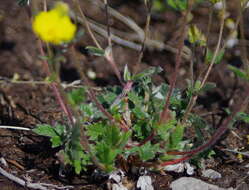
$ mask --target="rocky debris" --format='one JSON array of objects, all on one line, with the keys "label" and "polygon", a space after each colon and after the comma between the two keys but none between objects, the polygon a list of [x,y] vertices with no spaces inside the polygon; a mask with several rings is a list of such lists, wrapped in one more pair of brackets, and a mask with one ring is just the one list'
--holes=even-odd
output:
[{"label": "rocky debris", "polygon": [[112,187],[108,189],[113,190],[126,190],[128,189],[121,184],[112,184]]},{"label": "rocky debris", "polygon": [[122,183],[122,179],[123,179],[125,175],[123,171],[119,170],[117,171],[115,171],[110,174],[108,184],[107,182],[108,188],[110,190],[128,190]]},{"label": "rocky debris", "polygon": [[222,177],[222,175],[218,172],[212,169],[207,169],[202,171],[202,176],[205,177],[212,179],[218,179]]},{"label": "rocky debris", "polygon": [[248,184],[244,182],[240,184],[236,189],[237,190],[248,190],[249,188],[249,184]]},{"label": "rocky debris", "polygon": [[137,182],[137,188],[141,190],[154,190],[153,186],[152,185],[152,180],[150,176],[140,176]]},{"label": "rocky debris", "polygon": [[2,157],[0,158],[0,162],[3,166],[8,167],[8,164],[6,160]]},{"label": "rocky debris", "polygon": [[147,175],[148,173],[149,172],[145,169],[147,168],[141,167],[138,172],[139,172],[140,177],[138,178],[137,185],[137,189],[142,190],[154,190],[154,187],[152,185],[152,181],[151,177]]},{"label": "rocky debris", "polygon": [[185,171],[186,169],[186,173],[189,175],[193,175],[194,173],[195,167],[190,165],[188,162],[184,162],[182,163],[171,165],[165,166],[164,169],[166,171],[173,171],[177,173],[181,173]]},{"label": "rocky debris", "polygon": [[172,189],[173,190],[235,190],[232,188],[227,188],[229,189],[221,188],[220,187],[210,184],[209,184],[201,180],[191,177],[182,177],[172,182],[170,186]]}]

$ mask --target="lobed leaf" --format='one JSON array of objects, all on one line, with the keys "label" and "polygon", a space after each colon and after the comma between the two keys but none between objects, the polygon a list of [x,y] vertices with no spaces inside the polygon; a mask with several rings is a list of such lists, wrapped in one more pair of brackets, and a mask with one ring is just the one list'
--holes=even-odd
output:
[{"label": "lobed leaf", "polygon": [[53,126],[46,124],[38,124],[40,125],[36,125],[38,126],[32,130],[34,132],[40,135],[51,137],[57,136],[57,135],[56,131],[55,131]]},{"label": "lobed leaf", "polygon": [[73,90],[69,93],[67,95],[69,103],[73,106],[78,106],[86,100],[86,93],[84,88],[78,88],[80,89],[75,89]]},{"label": "lobed leaf", "polygon": [[183,126],[180,124],[179,123],[171,134],[170,139],[170,141],[169,148],[173,150],[176,149],[180,148],[179,147],[179,144],[182,140],[184,132],[184,126]]}]

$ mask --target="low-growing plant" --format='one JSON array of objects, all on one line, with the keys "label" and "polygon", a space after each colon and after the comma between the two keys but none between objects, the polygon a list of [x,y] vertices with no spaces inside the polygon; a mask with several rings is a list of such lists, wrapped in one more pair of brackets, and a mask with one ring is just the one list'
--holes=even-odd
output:
[{"label": "low-growing plant", "polygon": [[[208,83],[207,79],[214,65],[220,64],[226,49],[222,42],[225,19],[225,0],[221,1],[224,7],[220,10],[220,28],[217,45],[213,51],[208,45],[208,37],[189,20],[192,8],[197,6],[202,1],[167,1],[168,5],[177,10],[182,11],[183,19],[175,60],[175,70],[169,84],[163,83],[158,85],[153,82],[153,76],[164,71],[159,67],[151,67],[141,72],[131,72],[126,64],[122,77],[115,63],[112,50],[112,40],[108,20],[108,2],[105,0],[108,31],[108,47],[104,49],[99,44],[92,32],[81,8],[78,0],[74,0],[74,4],[82,17],[77,17],[77,13],[70,10],[66,3],[58,3],[52,10],[39,12],[34,16],[33,23],[34,32],[46,43],[48,55],[45,54],[41,41],[39,47],[42,59],[48,75],[46,80],[51,86],[60,105],[68,119],[68,123],[60,123],[58,120],[56,125],[42,124],[32,130],[37,134],[50,137],[52,147],[60,147],[65,162],[73,166],[77,174],[92,164],[108,173],[116,168],[121,157],[125,160],[132,156],[136,156],[138,160],[134,165],[158,168],[171,164],[178,163],[189,159],[215,144],[236,116],[248,123],[248,115],[242,112],[244,107],[248,102],[248,98],[243,99],[228,116],[213,135],[211,139],[205,143],[201,130],[209,128],[209,124],[197,113],[191,112],[199,95],[215,87],[214,83]],[[109,86],[97,91],[89,85],[88,80],[79,64],[75,64],[85,85],[67,92],[62,88],[57,69],[60,61],[59,56],[53,53],[51,46],[67,45],[67,47],[73,46],[76,29],[75,23],[83,20],[87,32],[91,37],[97,47],[90,46],[86,48],[91,55],[98,56],[103,56],[116,75],[121,86]],[[204,50],[203,58],[205,73],[196,79],[193,77],[188,80],[186,89],[182,90],[176,87],[176,82],[182,60],[182,53],[186,36],[194,54],[197,47]],[[143,42],[137,65],[139,64],[144,50],[150,21],[151,1],[145,1],[148,15]],[[236,76],[248,80],[248,70],[244,71],[237,68],[231,67]],[[186,138],[185,132],[190,126],[194,128],[197,136],[195,141]],[[216,1],[209,1],[212,7]],[[28,1],[18,1],[23,4]],[[249,87],[245,91],[249,94]],[[190,70],[193,72],[193,64]],[[57,24],[47,22],[52,21]],[[66,26],[63,31],[62,26]]]}]

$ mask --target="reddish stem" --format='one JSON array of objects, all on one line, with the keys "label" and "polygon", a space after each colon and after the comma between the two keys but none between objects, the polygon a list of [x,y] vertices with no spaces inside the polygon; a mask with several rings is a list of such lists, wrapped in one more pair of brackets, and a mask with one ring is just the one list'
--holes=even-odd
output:
[{"label": "reddish stem", "polygon": [[[68,117],[69,120],[72,125],[74,124],[73,116],[71,111],[68,107],[64,101],[62,96],[57,86],[59,84],[55,82],[52,82],[50,85],[52,88],[54,92],[55,96],[57,100],[60,105],[60,106],[64,112]],[[46,74],[49,76],[51,75],[51,72],[50,71],[48,62],[45,60],[43,60],[43,62],[45,69]],[[39,50],[41,55],[44,56],[45,56],[45,53],[43,49],[41,41],[39,39],[38,44]]]},{"label": "reddish stem", "polygon": [[170,86],[169,91],[166,97],[165,104],[164,108],[160,116],[160,120],[159,123],[161,124],[167,122],[167,117],[169,114],[169,108],[168,110],[170,103],[170,98],[172,94],[174,89],[175,89],[177,78],[179,71],[179,70],[181,63],[181,58],[182,52],[184,45],[185,32],[186,30],[188,16],[191,10],[192,6],[192,4],[190,4],[187,11],[185,16],[184,19],[183,26],[181,30],[181,34],[179,42],[178,49],[175,59],[175,69],[172,80],[170,80]]},{"label": "reddish stem", "polygon": [[151,135],[144,139],[143,141],[136,145],[126,145],[125,148],[129,149],[135,147],[139,147],[143,145],[152,140],[155,135],[155,133],[156,132],[152,131]]},{"label": "reddish stem", "polygon": [[153,130],[150,136],[149,136],[137,145],[139,146],[139,147],[143,145],[152,140],[155,135],[155,133]]},{"label": "reddish stem", "polygon": [[69,119],[71,124],[73,125],[74,123],[73,116],[71,111],[66,104],[63,99],[58,87],[57,86],[58,84],[54,82],[50,84],[52,85],[51,86],[59,103],[62,109],[68,117]]}]

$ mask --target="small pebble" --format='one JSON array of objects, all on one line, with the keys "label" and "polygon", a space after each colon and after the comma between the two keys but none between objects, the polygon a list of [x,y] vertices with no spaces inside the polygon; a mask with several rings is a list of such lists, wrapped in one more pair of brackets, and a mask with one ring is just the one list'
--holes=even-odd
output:
[{"label": "small pebble", "polygon": [[137,182],[137,188],[140,188],[140,190],[154,190],[153,186],[152,185],[152,181],[150,176],[140,176]]},{"label": "small pebble", "polygon": [[202,176],[205,177],[212,179],[218,179],[222,177],[222,175],[218,172],[212,169],[206,169],[208,170],[203,170],[202,172]]},{"label": "small pebble", "polygon": [[221,188],[215,185],[209,184],[201,180],[193,178],[194,177],[182,177],[172,182],[170,186],[172,189],[173,190],[235,190],[232,188],[227,188],[229,189]]},{"label": "small pebble", "polygon": [[193,175],[194,173],[195,167],[190,165],[188,162],[183,162],[185,163],[181,163],[172,165],[165,166],[164,169],[166,171],[173,171],[177,173],[181,173],[185,171],[186,169],[186,173],[189,175]]}]

